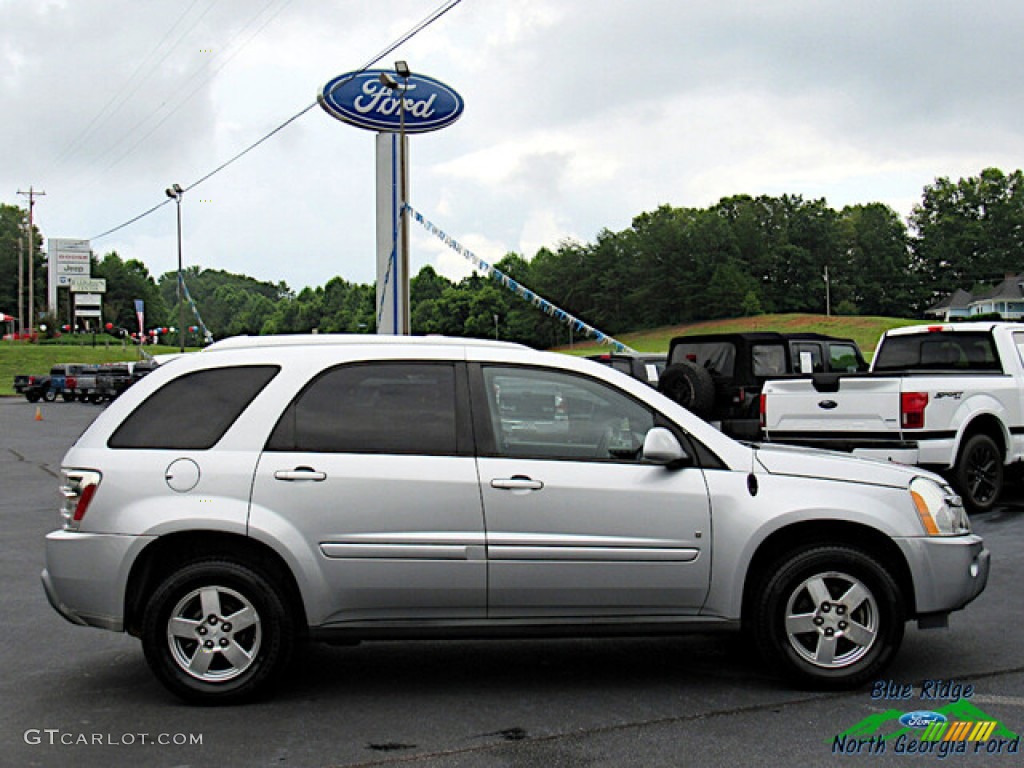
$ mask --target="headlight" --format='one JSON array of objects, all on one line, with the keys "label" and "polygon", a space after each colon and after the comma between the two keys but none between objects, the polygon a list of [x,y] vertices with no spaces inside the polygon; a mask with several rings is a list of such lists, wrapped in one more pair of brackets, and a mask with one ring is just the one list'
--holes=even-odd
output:
[{"label": "headlight", "polygon": [[970,524],[961,500],[949,486],[941,485],[928,477],[917,477],[910,483],[910,493],[924,529],[929,536],[948,536],[970,533]]}]

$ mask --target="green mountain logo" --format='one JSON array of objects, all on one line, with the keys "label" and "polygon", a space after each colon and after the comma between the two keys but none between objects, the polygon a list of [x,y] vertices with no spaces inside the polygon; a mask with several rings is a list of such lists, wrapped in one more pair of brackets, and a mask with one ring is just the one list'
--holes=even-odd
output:
[{"label": "green mountain logo", "polygon": [[[838,738],[849,737],[853,739],[862,739],[876,737],[882,740],[894,739],[900,736],[920,736],[922,729],[901,726],[900,719],[906,712],[891,709],[883,712],[870,715],[846,730],[838,734]],[[943,715],[950,721],[997,721],[966,699],[959,699],[940,708],[929,710]],[[1014,739],[1018,736],[999,721],[990,738]]]}]

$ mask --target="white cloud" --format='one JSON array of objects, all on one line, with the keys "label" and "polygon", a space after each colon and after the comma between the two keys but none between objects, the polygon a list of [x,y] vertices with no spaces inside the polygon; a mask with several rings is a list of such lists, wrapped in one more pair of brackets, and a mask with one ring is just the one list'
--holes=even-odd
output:
[{"label": "white cloud", "polygon": [[[799,194],[839,205],[880,200],[906,214],[934,177],[972,175],[991,164],[1013,171],[1024,154],[1023,5],[1007,0],[970,4],[945,0],[744,3],[731,0],[596,2],[592,0],[524,0],[514,3],[465,2],[381,62],[404,58],[416,70],[448,82],[466,98],[465,114],[453,127],[411,139],[411,191],[416,207],[483,258],[495,261],[511,250],[529,255],[567,239],[591,240],[602,228],[623,229],[635,215],[661,204],[704,207],[730,194]],[[333,76],[357,68],[437,7],[432,1],[394,0],[385,15],[368,3],[138,3],[22,3],[0,0],[0,95],[8,118],[0,123],[0,144],[9,149],[0,165],[0,200],[21,204],[15,190],[30,184],[48,191],[35,210],[45,236],[91,237],[159,203],[169,183],[191,184],[314,101],[318,89]],[[322,285],[335,274],[360,283],[374,280],[373,135],[340,123],[316,108],[185,197],[185,260],[293,286]],[[174,214],[169,206],[93,245],[144,261],[156,275],[174,266]],[[454,280],[466,274],[466,262],[427,234],[413,240],[414,263],[430,263]]]}]

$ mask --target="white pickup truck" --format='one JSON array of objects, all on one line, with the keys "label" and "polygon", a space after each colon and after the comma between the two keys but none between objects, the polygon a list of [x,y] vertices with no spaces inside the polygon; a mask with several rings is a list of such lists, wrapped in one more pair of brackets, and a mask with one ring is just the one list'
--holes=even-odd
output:
[{"label": "white pickup truck", "polygon": [[946,474],[972,511],[985,511],[993,506],[1002,490],[1006,466],[1024,459],[1024,324],[971,322],[967,323],[913,326],[891,330],[882,336],[869,371],[862,374],[820,374],[810,378],[768,381],[761,397],[761,421],[765,440],[848,451],[859,455],[921,466]]}]

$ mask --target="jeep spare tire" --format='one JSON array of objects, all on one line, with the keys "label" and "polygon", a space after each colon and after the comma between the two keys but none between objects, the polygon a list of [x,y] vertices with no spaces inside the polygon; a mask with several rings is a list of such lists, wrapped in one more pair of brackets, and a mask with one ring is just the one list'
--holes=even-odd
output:
[{"label": "jeep spare tire", "polygon": [[707,369],[688,363],[677,363],[667,367],[659,380],[658,390],[700,418],[706,419],[711,416],[715,398],[714,383]]}]

